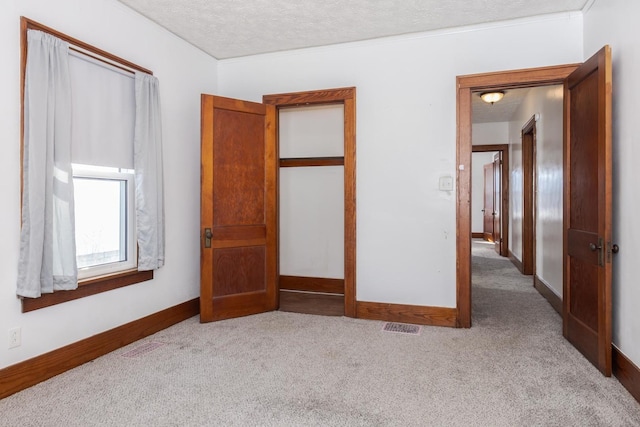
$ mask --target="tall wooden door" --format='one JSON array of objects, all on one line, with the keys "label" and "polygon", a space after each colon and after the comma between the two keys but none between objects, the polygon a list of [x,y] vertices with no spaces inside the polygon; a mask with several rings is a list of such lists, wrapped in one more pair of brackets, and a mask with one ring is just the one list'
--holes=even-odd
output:
[{"label": "tall wooden door", "polygon": [[493,241],[494,233],[494,176],[493,163],[484,165],[484,196],[483,219],[483,239],[487,241]]},{"label": "tall wooden door", "polygon": [[495,251],[500,255],[502,254],[502,250],[501,245],[502,245],[501,232],[502,227],[501,223],[502,203],[501,183],[502,179],[502,171],[501,152],[499,152],[494,155],[493,168],[493,189],[494,201],[493,224],[493,238]]},{"label": "tall wooden door", "polygon": [[269,311],[277,308],[276,280],[277,276],[276,191],[276,161],[275,107],[266,105],[202,94],[201,117],[201,271],[200,317],[201,323]]},{"label": "tall wooden door", "polygon": [[611,223],[612,199],[611,95],[611,49],[606,46],[573,72],[564,82],[564,104],[565,126],[564,157],[565,182],[564,205],[564,261],[563,332],[565,337],[606,376],[611,375],[611,282],[612,260]]}]

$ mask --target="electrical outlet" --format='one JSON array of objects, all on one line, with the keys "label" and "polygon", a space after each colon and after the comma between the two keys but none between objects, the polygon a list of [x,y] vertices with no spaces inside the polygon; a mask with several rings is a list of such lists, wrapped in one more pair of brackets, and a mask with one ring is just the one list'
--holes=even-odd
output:
[{"label": "electrical outlet", "polygon": [[13,328],[8,331],[8,347],[9,349],[19,347],[21,344],[21,328]]}]

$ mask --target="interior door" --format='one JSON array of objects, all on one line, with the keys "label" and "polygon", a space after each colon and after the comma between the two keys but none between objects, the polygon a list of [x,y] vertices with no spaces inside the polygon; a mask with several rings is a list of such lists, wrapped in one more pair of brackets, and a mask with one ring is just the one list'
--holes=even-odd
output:
[{"label": "interior door", "polygon": [[563,334],[570,342],[605,375],[611,375],[611,285],[612,255],[611,231],[612,181],[611,112],[611,51],[608,45],[578,68],[564,82],[565,138],[564,142],[565,180],[564,209],[564,255]]},{"label": "interior door", "polygon": [[277,236],[276,207],[276,162],[275,107],[266,105],[202,94],[201,115],[201,273],[200,315],[201,323],[269,311],[277,308],[276,280],[277,276],[276,251]]},{"label": "interior door", "polygon": [[494,182],[493,191],[494,196],[493,227],[493,238],[495,251],[500,255],[502,254],[502,250],[501,245],[502,245],[501,232],[501,221],[502,195],[501,191],[502,171],[501,152],[497,152],[494,156],[493,167],[493,184]]},{"label": "interior door", "polygon": [[483,221],[483,239],[487,241],[493,241],[494,229],[494,178],[493,163],[484,165],[484,198]]}]

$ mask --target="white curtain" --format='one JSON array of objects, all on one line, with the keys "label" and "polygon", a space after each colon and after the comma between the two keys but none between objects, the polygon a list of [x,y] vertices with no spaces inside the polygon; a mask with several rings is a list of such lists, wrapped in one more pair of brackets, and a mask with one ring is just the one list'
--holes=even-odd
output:
[{"label": "white curtain", "polygon": [[22,222],[17,294],[23,297],[38,297],[43,293],[50,293],[56,290],[68,290],[77,288],[77,273],[75,249],[73,189],[71,162],[71,94],[68,61],[68,44],[50,35],[39,31],[29,30],[27,34],[28,49],[25,81],[24,104],[24,134]]},{"label": "white curtain", "polygon": [[158,269],[164,265],[164,250],[165,244],[164,221],[163,174],[161,116],[158,79],[153,76],[142,73],[136,73],[135,86],[135,97],[136,107],[134,141],[134,163],[136,187],[136,210],[138,253],[138,270],[147,270]]}]

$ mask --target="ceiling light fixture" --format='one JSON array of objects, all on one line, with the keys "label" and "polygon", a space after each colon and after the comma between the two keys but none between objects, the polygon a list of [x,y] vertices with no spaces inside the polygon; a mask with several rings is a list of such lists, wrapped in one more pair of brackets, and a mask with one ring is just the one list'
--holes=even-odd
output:
[{"label": "ceiling light fixture", "polygon": [[494,103],[500,101],[504,96],[505,92],[503,91],[495,91],[493,92],[489,92],[481,93],[480,96],[483,101],[487,103],[489,103],[493,105]]}]

